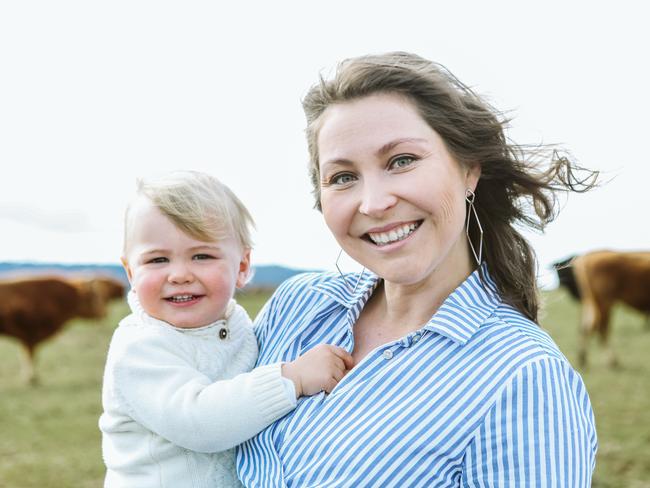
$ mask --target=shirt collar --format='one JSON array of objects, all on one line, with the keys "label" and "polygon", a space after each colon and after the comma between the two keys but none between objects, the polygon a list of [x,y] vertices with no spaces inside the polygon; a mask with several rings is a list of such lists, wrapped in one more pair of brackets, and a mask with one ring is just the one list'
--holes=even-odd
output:
[{"label": "shirt collar", "polygon": [[343,275],[332,273],[329,279],[313,284],[310,288],[329,297],[339,304],[347,308],[351,308],[357,305],[363,305],[368,299],[379,282],[379,278],[371,272],[364,271],[361,273],[350,273]]},{"label": "shirt collar", "polygon": [[488,272],[486,264],[482,263],[480,270],[476,270],[451,293],[423,329],[434,331],[447,337],[462,345],[466,344],[485,321],[490,317],[501,302],[496,285]]},{"label": "shirt collar", "polygon": [[[438,310],[424,326],[423,329],[433,331],[446,337],[463,346],[501,303],[495,283],[488,272],[486,264],[482,263],[480,272],[478,268],[448,296]],[[379,277],[369,272],[330,276],[331,279],[315,283],[311,288],[327,296],[344,307],[361,309],[379,283]]]}]

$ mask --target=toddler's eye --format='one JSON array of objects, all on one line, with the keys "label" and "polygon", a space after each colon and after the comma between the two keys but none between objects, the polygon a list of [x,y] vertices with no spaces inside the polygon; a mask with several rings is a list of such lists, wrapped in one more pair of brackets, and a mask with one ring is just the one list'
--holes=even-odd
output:
[{"label": "toddler's eye", "polygon": [[390,161],[390,167],[396,169],[402,169],[409,166],[416,158],[412,156],[408,155],[401,155],[394,158]]},{"label": "toddler's eye", "polygon": [[157,264],[164,263],[168,262],[168,259],[165,257],[156,257],[147,261],[147,264]]},{"label": "toddler's eye", "polygon": [[193,258],[195,260],[205,260],[214,259],[214,257],[208,254],[196,254],[198,255],[194,255]]}]

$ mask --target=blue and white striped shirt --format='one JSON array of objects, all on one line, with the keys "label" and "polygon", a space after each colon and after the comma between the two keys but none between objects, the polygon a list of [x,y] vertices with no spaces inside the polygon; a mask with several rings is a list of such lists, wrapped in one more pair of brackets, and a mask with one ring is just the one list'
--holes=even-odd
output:
[{"label": "blue and white striped shirt", "polygon": [[[423,328],[369,352],[340,382],[331,393],[301,398],[296,409],[238,448],[238,474],[246,486],[253,487],[586,487],[590,486],[597,445],[594,417],[584,384],[549,336],[539,327],[483,286],[476,271],[448,297]],[[256,330],[260,346],[259,365],[291,360],[320,343],[331,343],[353,351],[353,327],[361,310],[377,285],[378,277],[365,274],[352,294],[358,275],[306,274],[292,278],[279,288],[256,319]]]}]

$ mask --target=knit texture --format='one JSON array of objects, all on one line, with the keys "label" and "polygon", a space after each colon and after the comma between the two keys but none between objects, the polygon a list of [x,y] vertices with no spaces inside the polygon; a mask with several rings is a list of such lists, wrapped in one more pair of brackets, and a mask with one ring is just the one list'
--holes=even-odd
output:
[{"label": "knit texture", "polygon": [[241,486],[235,474],[233,447],[251,437],[295,406],[295,399],[285,386],[278,363],[251,370],[257,358],[257,344],[250,320],[244,309],[231,300],[224,319],[200,328],[178,328],[149,316],[143,310],[134,292],[130,292],[128,299],[133,313],[121,321],[111,341],[104,375],[103,398],[104,411],[99,422],[103,437],[103,454],[107,469],[105,487],[155,486],[174,487],[222,487]]}]

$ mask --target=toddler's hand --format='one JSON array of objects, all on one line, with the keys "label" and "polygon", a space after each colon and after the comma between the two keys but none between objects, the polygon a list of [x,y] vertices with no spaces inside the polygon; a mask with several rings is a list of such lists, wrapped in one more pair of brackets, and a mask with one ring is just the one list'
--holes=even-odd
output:
[{"label": "toddler's hand", "polygon": [[293,381],[296,391],[296,397],[313,395],[322,391],[329,393],[343,377],[354,364],[352,357],[348,352],[339,347],[327,344],[319,344],[293,361],[283,364],[282,369],[283,376]]}]

